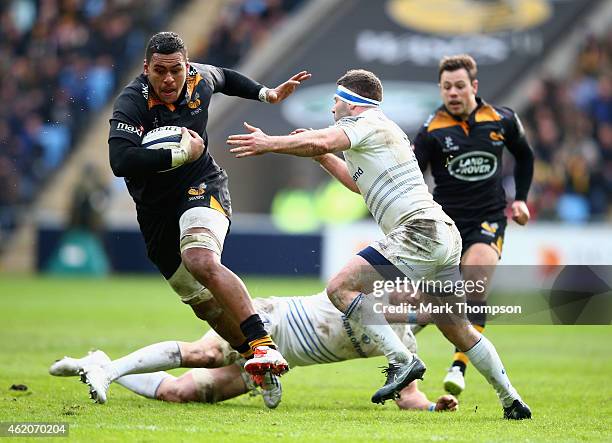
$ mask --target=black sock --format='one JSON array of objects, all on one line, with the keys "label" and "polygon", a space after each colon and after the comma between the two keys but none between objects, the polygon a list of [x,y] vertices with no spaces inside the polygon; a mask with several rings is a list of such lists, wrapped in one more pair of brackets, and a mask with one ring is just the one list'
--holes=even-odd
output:
[{"label": "black sock", "polygon": [[246,341],[234,349],[241,354],[243,354],[249,351],[250,350],[250,346],[248,340],[244,340]]},{"label": "black sock", "polygon": [[[473,313],[469,312],[467,316],[468,319],[472,325],[480,327],[479,331],[485,328],[487,317],[486,313],[479,312],[477,313]],[[483,307],[487,306],[487,301],[472,301],[468,300],[468,305],[472,307],[472,306],[476,307]]]},{"label": "black sock", "polygon": [[240,328],[248,343],[252,343],[253,341],[269,336],[264,327],[262,320],[258,314],[253,314],[245,320],[240,324]]},{"label": "black sock", "polygon": [[459,360],[455,360],[452,365],[454,367],[459,367],[463,375],[465,375],[466,368],[466,364],[462,361]]}]

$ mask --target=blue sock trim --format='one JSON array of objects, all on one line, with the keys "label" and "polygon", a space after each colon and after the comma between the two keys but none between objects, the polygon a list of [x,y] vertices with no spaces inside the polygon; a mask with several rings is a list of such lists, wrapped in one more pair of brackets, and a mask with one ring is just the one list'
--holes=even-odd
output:
[{"label": "blue sock trim", "polygon": [[402,279],[407,276],[403,273],[377,250],[370,246],[358,252],[357,255],[363,258],[379,273],[387,280],[394,280],[398,277]]},{"label": "blue sock trim", "polygon": [[407,323],[410,324],[417,324],[417,313],[413,311],[409,311],[407,315]]},{"label": "blue sock trim", "polygon": [[361,302],[363,298],[363,294],[359,294],[358,296],[354,298],[347,308],[344,314],[347,318],[350,318],[351,314],[355,311]]}]

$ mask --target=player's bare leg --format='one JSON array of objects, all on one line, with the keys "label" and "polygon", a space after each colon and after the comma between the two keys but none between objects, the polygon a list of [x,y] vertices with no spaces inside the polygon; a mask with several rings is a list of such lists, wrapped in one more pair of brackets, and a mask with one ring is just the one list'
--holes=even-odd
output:
[{"label": "player's bare leg", "polygon": [[[220,247],[215,251],[214,241],[218,241],[214,233],[207,229],[197,227],[186,230],[181,240],[182,260],[189,273],[212,293],[224,312],[237,323],[242,334],[246,337],[245,341],[236,348],[244,357],[250,359],[244,367],[248,372],[255,375],[261,375],[269,371],[277,375],[281,375],[289,369],[287,362],[277,350],[272,338],[266,332],[260,317],[255,311],[247,289],[239,277],[220,262]],[[214,245],[209,248],[208,243]]]},{"label": "player's bare leg", "polygon": [[[105,403],[107,399],[107,392],[112,382],[124,376],[132,374],[150,373],[182,367],[206,367],[210,368],[219,367],[233,363],[238,357],[238,353],[230,348],[227,343],[212,335],[192,343],[173,341],[160,342],[144,347],[118,359],[101,364],[94,364],[84,363],[80,373],[82,381],[88,385],[91,397],[98,403]],[[214,299],[205,303],[214,305]]]},{"label": "player's bare leg", "polygon": [[359,323],[363,328],[365,332],[378,346],[387,358],[390,366],[385,370],[387,377],[386,384],[373,395],[372,401],[376,403],[382,403],[386,400],[394,398],[398,395],[400,390],[417,378],[421,378],[425,370],[425,366],[420,359],[410,352],[390,327],[383,314],[377,314],[373,307],[375,299],[372,295],[365,295],[372,291],[374,281],[380,280],[380,276],[366,260],[359,256],[354,256],[345,266],[328,284],[327,293],[333,304],[350,320]]},{"label": "player's bare leg", "polygon": [[210,369],[198,369],[189,371],[178,378],[163,371],[149,373],[126,375],[117,379],[116,383],[133,392],[146,398],[182,403],[189,402],[196,402],[213,403],[235,397],[245,393],[249,390],[241,374],[241,369],[234,364],[225,367]]},{"label": "player's bare leg", "polygon": [[231,365],[220,368],[191,370],[179,377],[174,377],[170,376],[165,378],[158,387],[155,398],[165,401],[172,402],[193,402],[214,403],[236,397],[250,391],[241,375],[241,369],[236,365]]},{"label": "player's bare leg", "polygon": [[[219,303],[222,309],[240,323],[255,313],[253,305],[247,289],[241,279],[225,266],[221,264],[219,255],[208,249],[194,247],[186,250],[182,253],[183,263],[192,276],[198,280],[201,284],[210,290]],[[207,230],[202,228],[193,228],[189,233],[207,232]]]},{"label": "player's bare leg", "polygon": [[[466,250],[461,259],[463,280],[477,282],[484,282],[485,286],[491,281],[497,264],[499,259],[498,250],[490,244],[480,243],[475,243]],[[454,395],[459,395],[465,388],[465,372],[469,359],[463,352],[456,348],[452,364],[443,381],[444,389],[448,392]],[[485,305],[488,293],[485,287],[485,291],[469,291],[466,295],[467,300],[470,305]],[[472,324],[479,332],[483,332],[486,321],[486,314],[479,314],[468,317]]]},{"label": "player's bare leg", "polygon": [[[208,334],[201,339],[193,342],[161,342],[140,349],[122,358],[112,361],[100,351],[80,359],[65,358],[51,367],[57,371],[58,364],[62,362],[71,366],[78,366],[85,383],[90,386],[90,393],[95,402],[104,403],[107,399],[107,392],[111,383],[115,382],[147,398],[157,398],[158,387],[168,376],[172,380],[176,379],[162,371],[179,367],[192,368],[214,368],[239,367],[235,364],[239,357],[238,352],[231,348],[227,342],[214,334]],[[281,402],[282,390],[278,377],[267,373],[256,386],[261,387],[265,405],[270,408],[275,408]],[[211,399],[217,398],[218,387],[213,388],[206,383],[207,376],[203,375],[195,381],[202,379],[202,392],[212,393]],[[183,392],[180,383],[176,392]],[[205,401],[201,399],[195,400],[186,399],[182,401]],[[98,354],[103,354],[103,362]]]},{"label": "player's bare leg", "polygon": [[[205,321],[222,337],[235,349],[247,341],[234,317],[230,315],[222,309],[218,302],[215,298],[190,306],[197,317]],[[203,367],[210,367],[208,366],[200,366]]]},{"label": "player's bare leg", "polygon": [[[153,344],[137,350],[121,358],[102,364],[96,364],[84,363],[79,372],[82,381],[89,386],[89,393],[92,399],[98,403],[106,403],[108,389],[112,382],[126,375],[133,374],[149,373],[182,367],[218,367],[223,365],[225,356],[220,341],[211,339],[204,341],[199,341],[193,344],[174,341],[167,341]],[[216,312],[223,316],[215,299],[210,299],[195,306],[194,311],[210,314]]]}]

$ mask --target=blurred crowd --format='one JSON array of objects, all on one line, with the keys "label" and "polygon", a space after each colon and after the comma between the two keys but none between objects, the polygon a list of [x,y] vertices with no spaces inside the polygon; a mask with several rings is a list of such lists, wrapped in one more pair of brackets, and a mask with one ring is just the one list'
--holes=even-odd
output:
[{"label": "blurred crowd", "polygon": [[223,10],[218,24],[206,46],[192,51],[192,58],[196,60],[203,60],[207,63],[218,66],[233,67],[237,65],[240,59],[252,49],[267,38],[274,26],[286,18],[287,14],[291,12],[298,6],[305,2],[305,0],[238,0],[226,6]]},{"label": "blurred crowd", "polygon": [[[0,244],[16,224],[21,211],[33,200],[51,175],[70,153],[87,121],[110,100],[118,87],[127,79],[117,77],[125,75],[134,64],[142,59],[144,46],[150,34],[165,28],[174,8],[186,4],[191,0],[9,0],[0,2],[0,76],[3,80],[0,86],[0,100],[7,105],[0,108]],[[273,25],[304,0],[238,0],[225,7],[222,18],[207,47],[195,48],[192,55],[209,63],[233,67],[242,56],[266,37]]]},{"label": "blurred crowd", "polygon": [[190,0],[3,0],[0,4],[0,101],[5,104],[0,109],[0,245],[4,243],[3,236],[15,226],[20,210],[35,198],[50,176],[62,163],[71,150],[90,117],[105,105],[122,79],[117,74],[126,74],[126,69],[142,58],[146,39],[154,32],[164,27],[174,8]]},{"label": "blurred crowd", "polygon": [[530,195],[531,207],[537,219],[577,222],[610,220],[612,216],[612,31],[605,36],[587,36],[573,64],[574,69],[561,79],[540,79],[533,86],[529,94],[529,104],[527,109],[521,113],[522,120],[536,154],[536,166],[533,186]]},{"label": "blurred crowd", "polygon": [[[126,79],[117,77],[120,72],[124,76],[136,62],[141,60],[146,39],[154,32],[164,28],[174,8],[186,4],[191,0],[4,0],[0,4],[0,99],[5,105],[0,108],[0,246],[4,243],[3,235],[15,226],[20,210],[33,200],[51,175],[69,154],[90,117],[102,108]],[[574,64],[574,70],[561,79],[540,79],[529,92],[529,106],[520,114],[536,153],[537,161],[535,178],[530,197],[532,210],[536,219],[579,222],[611,219],[612,203],[612,38],[611,34],[587,37]],[[306,0],[236,0],[225,6],[218,24],[205,46],[191,49],[192,58],[227,67],[235,66],[244,55],[267,38],[273,27]]]}]

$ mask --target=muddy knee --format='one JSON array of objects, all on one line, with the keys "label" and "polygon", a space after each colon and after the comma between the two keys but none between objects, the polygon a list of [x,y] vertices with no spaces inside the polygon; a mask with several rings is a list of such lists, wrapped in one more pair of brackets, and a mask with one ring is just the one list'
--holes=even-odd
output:
[{"label": "muddy knee", "polygon": [[192,306],[200,304],[210,300],[214,297],[211,292],[194,278],[187,270],[182,262],[179,267],[168,281],[174,292],[178,294],[182,302]]}]

